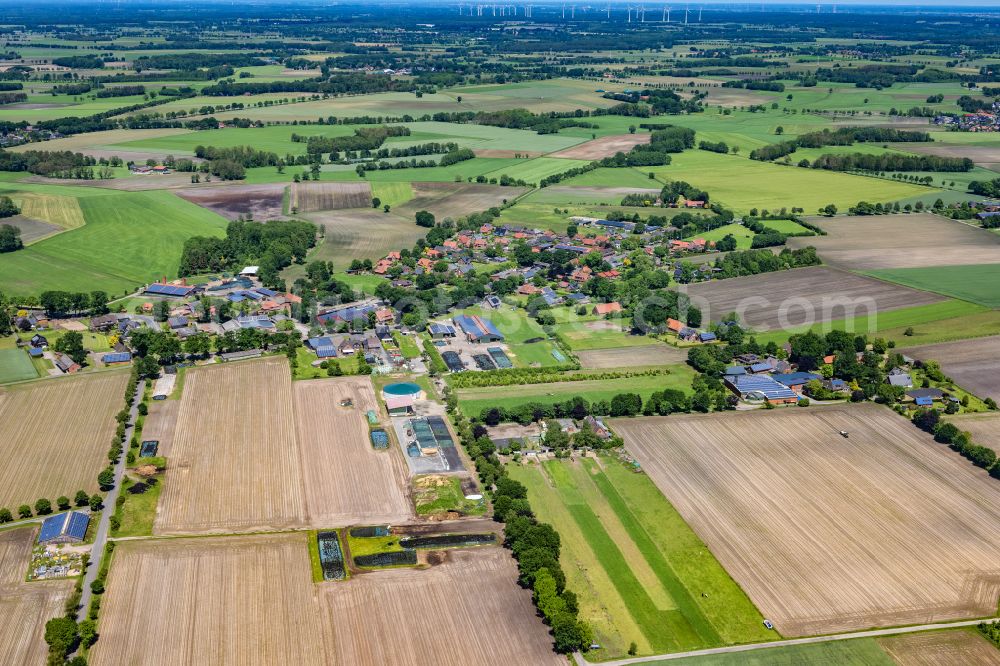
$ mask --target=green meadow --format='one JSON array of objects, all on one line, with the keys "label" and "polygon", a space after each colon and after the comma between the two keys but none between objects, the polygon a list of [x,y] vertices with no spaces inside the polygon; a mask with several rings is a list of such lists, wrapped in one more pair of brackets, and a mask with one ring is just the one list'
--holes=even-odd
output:
[{"label": "green meadow", "polygon": [[746,213],[752,208],[776,210],[798,206],[810,213],[832,202],[843,211],[861,201],[879,202],[894,201],[935,191],[925,187],[842,173],[766,163],[732,155],[725,155],[703,151],[690,150],[672,156],[671,165],[650,169],[660,178],[666,180],[683,180],[707,191],[713,201],[723,204],[739,213]]},{"label": "green meadow", "polygon": [[176,277],[182,247],[185,240],[194,235],[223,236],[227,223],[224,218],[164,190],[132,193],[79,187],[37,186],[29,189],[48,188],[52,193],[76,195],[86,223],[82,226],[37,242],[22,250],[5,256],[0,263],[0,282],[8,294],[36,294],[49,289],[73,291],[105,290],[111,296],[121,295],[155,279]]},{"label": "green meadow", "polygon": [[965,265],[916,268],[885,269],[869,271],[868,275],[899,284],[956,298],[992,308],[1000,308],[1000,264],[986,264],[984,265]]},{"label": "green meadow", "polygon": [[596,380],[568,381],[554,383],[461,389],[455,391],[464,413],[471,416],[477,416],[485,409],[493,407],[512,409],[528,403],[551,404],[579,396],[591,402],[602,400],[609,401],[619,393],[636,393],[646,400],[652,393],[669,389],[675,389],[690,393],[694,372],[689,366],[682,364],[667,366],[671,374]]},{"label": "green meadow", "polygon": [[763,627],[761,614],[646,475],[634,472],[615,459],[571,461],[555,460],[507,467],[511,476],[528,487],[528,497],[540,520],[553,524],[560,533],[562,549],[560,561],[567,576],[567,587],[579,594],[581,617],[591,625],[601,649],[587,656],[603,659],[622,656],[634,640],[639,654],[651,654],[765,640],[778,637]]}]

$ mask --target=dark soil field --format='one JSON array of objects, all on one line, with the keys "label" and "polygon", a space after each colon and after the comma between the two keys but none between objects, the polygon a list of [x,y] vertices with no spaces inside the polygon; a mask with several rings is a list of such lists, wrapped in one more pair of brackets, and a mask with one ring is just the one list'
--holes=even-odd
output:
[{"label": "dark soil field", "polygon": [[635,145],[650,143],[651,133],[637,133],[602,137],[550,154],[549,157],[554,157],[572,159],[596,160],[613,156],[619,152],[627,153]]},{"label": "dark soil field", "polygon": [[1000,336],[991,337],[921,346],[906,349],[905,354],[920,360],[934,360],[939,362],[943,371],[958,385],[982,398],[989,397],[1000,402]]},{"label": "dark soil field", "polygon": [[289,209],[296,209],[300,213],[304,213],[355,208],[367,208],[371,207],[372,194],[371,187],[367,182],[361,183],[342,183],[305,182],[292,184],[289,194]]},{"label": "dark soil field", "polygon": [[945,157],[970,158],[978,165],[990,169],[1000,166],[1000,146],[981,146],[943,143],[939,142],[932,143],[899,143],[893,144],[891,146],[908,152]]},{"label": "dark soil field", "polygon": [[15,226],[20,229],[22,242],[26,244],[49,236],[62,230],[59,226],[31,218],[25,217],[21,215],[18,215],[3,219],[0,219],[0,224],[5,224]]},{"label": "dark soil field", "polygon": [[822,266],[693,284],[686,287],[693,304],[701,309],[705,320],[718,321],[731,312],[740,314],[740,320],[758,330],[784,329],[829,322],[857,316],[938,302],[944,299],[940,296]]},{"label": "dark soil field", "polygon": [[687,351],[664,344],[653,344],[646,346],[610,348],[580,351],[576,353],[582,367],[590,369],[603,369],[633,366],[666,365],[685,362],[687,358]]},{"label": "dark soil field", "polygon": [[439,221],[447,217],[455,218],[475,212],[479,212],[495,206],[500,206],[504,200],[511,201],[528,190],[524,188],[512,187],[501,187],[492,185],[428,182],[413,183],[413,198],[404,205],[394,209],[393,212],[411,220],[417,211],[426,210],[434,214]]},{"label": "dark soil field", "polygon": [[214,188],[188,188],[176,191],[178,195],[191,202],[204,207],[230,220],[234,220],[241,216],[251,215],[254,220],[263,221],[282,217],[283,200],[285,184],[271,184],[222,186]]},{"label": "dark soil field", "polygon": [[825,218],[812,218],[811,221],[827,231],[828,235],[820,236],[788,238],[788,246],[795,248],[814,246],[825,262],[837,267],[861,271],[886,268],[920,267],[1000,263],[1000,235],[969,225],[927,213],[922,214]]}]

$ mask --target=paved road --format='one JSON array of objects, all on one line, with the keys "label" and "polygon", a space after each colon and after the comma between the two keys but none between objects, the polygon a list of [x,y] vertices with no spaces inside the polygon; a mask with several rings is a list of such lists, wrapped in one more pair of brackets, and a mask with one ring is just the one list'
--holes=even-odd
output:
[{"label": "paved road", "polygon": [[[626,666],[654,662],[659,662],[684,658],[732,653],[746,652],[770,648],[885,636],[978,625],[982,619],[961,621],[862,631],[842,634],[791,639],[744,645],[730,646],[667,654],[628,658],[612,661],[600,662],[599,666]],[[577,666],[588,666],[592,663],[586,660],[580,652],[573,654]],[[987,620],[996,618],[983,618]]]},{"label": "paved road", "polygon": [[126,457],[134,430],[134,424],[138,415],[138,405],[143,396],[142,381],[137,386],[136,394],[130,409],[129,424],[125,433],[124,450],[118,462],[114,468],[115,479],[114,486],[108,493],[104,501],[104,506],[96,532],[89,565],[84,577],[81,604],[82,611],[79,616],[80,621],[87,619],[87,612],[91,599],[91,584],[96,578],[99,571],[105,547],[110,530],[110,519],[115,511],[117,498],[119,494],[126,464]]}]

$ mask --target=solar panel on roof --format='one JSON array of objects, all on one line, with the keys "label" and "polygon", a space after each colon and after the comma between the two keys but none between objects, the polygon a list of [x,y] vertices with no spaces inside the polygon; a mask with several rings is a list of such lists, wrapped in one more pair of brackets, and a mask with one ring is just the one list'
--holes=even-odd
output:
[{"label": "solar panel on roof", "polygon": [[323,346],[322,347],[318,347],[314,350],[318,358],[328,358],[337,357],[336,348],[332,346]]},{"label": "solar panel on roof", "polygon": [[174,285],[168,285],[155,283],[148,286],[145,290],[146,293],[170,296],[184,296],[193,291],[193,287]]}]

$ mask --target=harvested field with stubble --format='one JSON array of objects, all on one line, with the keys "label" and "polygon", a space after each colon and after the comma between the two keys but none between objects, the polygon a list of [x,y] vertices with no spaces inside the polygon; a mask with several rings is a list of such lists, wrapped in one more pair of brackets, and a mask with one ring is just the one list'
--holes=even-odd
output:
[{"label": "harvested field with stubble", "polygon": [[889,268],[912,268],[995,263],[1000,262],[1000,236],[969,224],[951,220],[928,213],[921,214],[822,218],[809,219],[827,232],[826,236],[788,238],[788,246],[794,248],[814,246],[825,263],[842,268],[861,271]]},{"label": "harvested field with stubble", "polygon": [[922,361],[931,360],[938,361],[944,373],[960,386],[981,398],[990,397],[1000,402],[1000,335],[969,340],[911,347],[904,350],[907,355]]},{"label": "harvested field with stubble", "polygon": [[[282,217],[285,185],[280,183],[272,184],[244,185],[232,185],[208,188],[202,187],[176,190],[177,195],[191,202],[206,208],[230,220],[247,215],[258,221],[265,221]],[[148,176],[145,178],[159,178],[159,176]]]},{"label": "harvested field with stubble", "polygon": [[685,287],[693,305],[701,309],[705,318],[714,322],[733,312],[739,313],[741,321],[758,330],[785,329],[824,323],[903,308],[941,302],[944,297],[823,266],[815,266],[778,272],[692,284]]},{"label": "harvested field with stubble", "polygon": [[569,148],[549,154],[548,157],[553,157],[570,159],[597,160],[607,157],[611,157],[619,152],[626,153],[636,145],[649,144],[651,137],[650,133],[628,134],[607,136],[591,140]]},{"label": "harvested field with stubble", "polygon": [[355,183],[347,182],[301,182],[291,184],[289,192],[289,210],[295,209],[300,213],[304,213],[355,208],[371,208],[372,194],[370,183],[364,182]]},{"label": "harvested field with stubble", "polygon": [[557,666],[566,662],[551,651],[551,641],[532,604],[530,592],[516,586],[517,567],[507,551],[494,547],[447,552],[444,562],[425,570],[397,569],[356,575],[346,582],[312,583],[307,533],[123,542],[117,547],[102,606],[101,639],[91,651],[89,663],[95,666],[158,666],[162,664],[240,664],[244,666],[286,663],[298,666],[405,665],[432,662],[441,666],[533,664]]},{"label": "harvested field with stubble", "polygon": [[181,400],[163,400],[150,402],[148,414],[145,418],[142,434],[142,440],[155,440],[159,442],[157,456],[170,456]]},{"label": "harvested field with stubble", "polygon": [[[344,525],[357,523],[378,524],[396,524],[413,518],[413,510],[404,489],[408,487],[407,465],[398,453],[397,446],[384,451],[376,451],[371,445],[365,412],[369,410],[380,411],[370,379],[365,377],[296,382],[293,389],[298,437],[304,474],[306,505],[311,524],[318,526]],[[353,407],[341,407],[339,403],[344,398],[353,399]]]},{"label": "harvested field with stubble", "polygon": [[172,664],[289,664],[309,666],[326,664],[309,558],[307,533],[262,536],[139,541],[118,543],[101,610],[101,639],[90,652],[89,663],[95,666],[120,665],[134,666]]},{"label": "harvested field with stubble", "polygon": [[439,221],[447,217],[455,218],[502,205],[504,200],[512,201],[529,190],[525,188],[515,187],[502,187],[493,185],[431,182],[413,183],[413,198],[404,205],[394,209],[396,213],[411,220],[417,211],[426,210],[434,214]]},{"label": "harvested field with stubble", "polygon": [[995,412],[979,413],[947,417],[948,421],[954,423],[960,430],[968,432],[972,435],[972,441],[977,444],[991,448],[995,450],[1000,450],[1000,413]]},{"label": "harvested field with stubble", "polygon": [[900,666],[1000,666],[1000,650],[994,647],[973,628],[962,630],[954,630],[919,633],[881,638],[877,640],[880,647]]},{"label": "harvested field with stubble", "polygon": [[616,420],[612,424],[653,480],[759,608],[785,637],[993,615],[1000,595],[1000,484],[890,411],[874,404]]},{"label": "harvested field with stubble", "polygon": [[[381,452],[371,448],[365,412],[369,409],[380,410],[369,378],[317,380],[292,384],[286,359],[280,357],[189,370],[178,413],[171,415],[168,408],[161,418],[178,423],[164,453],[168,459],[165,484],[154,526],[154,534],[211,534],[306,527],[334,527],[365,523],[399,523],[414,517],[406,491],[409,485],[404,461],[396,448]],[[340,399],[351,397],[355,405],[351,408],[339,406]]]},{"label": "harvested field with stubble", "polygon": [[579,360],[582,367],[590,369],[605,369],[634,366],[668,365],[687,362],[687,351],[664,344],[652,344],[646,346],[624,347],[579,351],[575,353]]},{"label": "harvested field with stubble", "polygon": [[302,216],[325,229],[325,235],[315,250],[310,253],[309,260],[332,261],[336,269],[341,270],[347,268],[353,259],[380,259],[390,251],[412,246],[416,240],[426,235],[426,229],[417,226],[412,216],[408,219],[369,208],[311,213]]},{"label": "harvested field with stubble", "polygon": [[128,373],[109,372],[93,376],[52,379],[11,388],[0,394],[0,461],[0,505],[13,509],[22,503],[33,504],[39,497],[54,501],[60,495],[71,496],[81,488],[90,493],[98,491],[97,476],[107,462],[106,455],[116,428],[115,414],[122,408]]},{"label": "harvested field with stubble", "polygon": [[62,614],[65,601],[73,587],[72,580],[23,582],[28,568],[30,553],[36,532],[35,526],[0,532],[0,619],[0,664],[44,664],[48,649],[44,639],[45,622]]},{"label": "harvested field with stubble", "polygon": [[517,567],[509,553],[501,548],[488,547],[464,551],[449,551],[444,563],[422,571],[396,569],[357,576],[346,584],[326,584],[321,587],[320,596],[324,625],[328,632],[330,664],[374,664],[396,666],[432,662],[439,666],[508,666],[521,663],[536,666],[565,664],[565,660],[552,651],[551,641],[532,604],[530,592],[516,586]]},{"label": "harvested field with stubble", "polygon": [[163,490],[154,525],[154,534],[166,534],[238,532],[266,528],[274,529],[305,526],[306,520],[302,468],[297,446],[291,380],[286,358],[270,358],[260,361],[245,361],[214,367],[188,369]]}]

